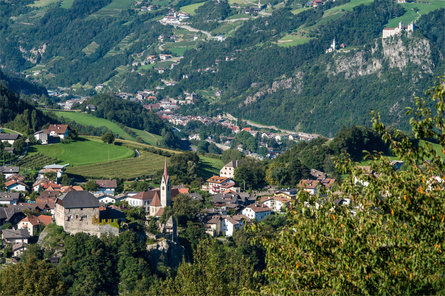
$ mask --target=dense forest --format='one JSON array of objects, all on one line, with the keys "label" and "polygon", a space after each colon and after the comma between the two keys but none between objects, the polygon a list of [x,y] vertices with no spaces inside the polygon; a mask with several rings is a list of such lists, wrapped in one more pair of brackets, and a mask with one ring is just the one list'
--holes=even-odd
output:
[{"label": "dense forest", "polygon": [[[119,98],[107,95],[97,95],[84,102],[81,106],[82,111],[87,111],[93,115],[98,117],[103,118],[123,124],[126,126],[151,132],[160,135],[162,131],[166,126],[164,122],[154,113],[145,109],[141,104],[124,100]],[[95,105],[96,109],[94,112],[88,110],[87,106],[90,104]]]},{"label": "dense forest", "polygon": [[34,107],[31,103],[19,98],[17,94],[9,90],[5,85],[0,83],[0,124],[4,125],[13,129],[27,134],[31,134],[40,129],[44,125],[54,121],[55,120]]}]

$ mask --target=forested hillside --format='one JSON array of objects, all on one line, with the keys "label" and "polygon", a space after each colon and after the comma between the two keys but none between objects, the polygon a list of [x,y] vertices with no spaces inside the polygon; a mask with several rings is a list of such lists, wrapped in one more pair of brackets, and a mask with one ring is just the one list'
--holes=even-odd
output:
[{"label": "forested hillside", "polygon": [[39,129],[44,125],[51,122],[51,118],[44,114],[29,103],[22,99],[15,93],[9,90],[5,85],[0,83],[0,125],[6,124],[9,127],[18,131],[29,134]]},{"label": "forested hillside", "polygon": [[[38,81],[47,88],[66,87],[73,93],[92,95],[98,92],[135,92],[146,89],[156,92],[157,98],[182,98],[193,91],[200,96],[199,104],[182,107],[181,113],[217,115],[225,111],[235,116],[281,127],[332,136],[343,126],[367,123],[367,114],[372,108],[382,111],[383,120],[399,127],[407,128],[407,121],[401,115],[413,95],[421,95],[426,85],[431,85],[435,77],[444,73],[444,42],[443,35],[445,2],[441,0],[428,0],[399,4],[395,1],[377,0],[349,0],[323,1],[323,5],[313,7],[305,1],[262,1],[258,4],[246,1],[159,1],[105,0],[90,2],[83,0],[20,0],[12,3],[0,2],[0,65],[9,71],[19,72]],[[400,34],[388,39],[381,39],[383,28],[396,26],[399,21],[416,21],[414,32]],[[336,46],[332,52],[325,52],[335,38]],[[176,20],[179,11],[187,15],[181,22]],[[173,18],[175,23],[165,23]]]}]

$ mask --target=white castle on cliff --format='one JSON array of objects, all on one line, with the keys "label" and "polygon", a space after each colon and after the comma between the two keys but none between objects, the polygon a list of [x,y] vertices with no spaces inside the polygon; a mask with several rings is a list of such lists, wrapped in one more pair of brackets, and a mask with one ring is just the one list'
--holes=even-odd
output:
[{"label": "white castle on cliff", "polygon": [[384,28],[382,37],[385,38],[386,38],[399,34],[403,31],[409,32],[413,32],[415,27],[415,24],[412,22],[406,26],[405,27],[401,21],[398,26],[399,27],[393,28]]}]

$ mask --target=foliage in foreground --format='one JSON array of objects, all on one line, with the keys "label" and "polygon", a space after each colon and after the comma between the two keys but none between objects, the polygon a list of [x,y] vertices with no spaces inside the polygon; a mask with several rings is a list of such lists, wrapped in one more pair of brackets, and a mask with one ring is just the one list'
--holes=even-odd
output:
[{"label": "foliage in foreground", "polygon": [[[315,204],[320,201],[320,197],[312,197],[301,192],[288,214],[289,225],[272,239],[259,240],[266,248],[266,268],[263,273],[267,280],[260,290],[260,294],[274,295],[317,294],[395,294],[439,294],[445,292],[445,256],[443,252],[445,235],[444,170],[444,159],[438,155],[431,145],[420,147],[401,133],[396,132],[393,136],[380,121],[378,114],[374,114],[373,126],[391,146],[393,153],[407,164],[406,170],[394,171],[389,161],[380,155],[374,155],[371,167],[373,173],[365,172],[347,157],[338,160],[338,166],[342,172],[349,174],[342,184],[339,195],[329,195],[331,201],[340,197],[350,199],[350,205],[336,206],[334,202],[327,202],[317,208]],[[408,111],[415,116],[410,120],[416,139],[435,139],[445,149],[445,92],[443,82],[434,88],[429,99],[416,99],[416,108]],[[255,226],[251,231],[262,232],[261,227]],[[434,104],[434,109],[427,107]]]}]

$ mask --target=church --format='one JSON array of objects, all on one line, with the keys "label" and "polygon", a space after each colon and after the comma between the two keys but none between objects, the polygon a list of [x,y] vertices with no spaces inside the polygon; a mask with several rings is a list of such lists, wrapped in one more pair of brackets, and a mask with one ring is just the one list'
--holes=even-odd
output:
[{"label": "church", "polygon": [[164,168],[164,172],[161,181],[160,190],[155,192],[154,196],[149,206],[149,215],[151,216],[158,217],[162,216],[163,212],[166,207],[171,206],[172,193],[170,179],[167,169],[167,161],[165,158]]}]

